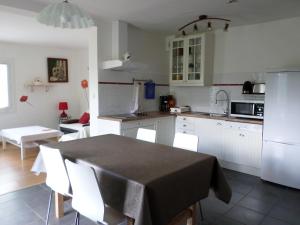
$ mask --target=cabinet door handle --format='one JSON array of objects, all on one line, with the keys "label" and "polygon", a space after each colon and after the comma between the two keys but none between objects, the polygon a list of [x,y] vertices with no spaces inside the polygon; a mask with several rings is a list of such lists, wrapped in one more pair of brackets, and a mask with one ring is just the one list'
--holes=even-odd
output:
[{"label": "cabinet door handle", "polygon": [[245,137],[245,135],[241,133],[238,135],[241,137]]},{"label": "cabinet door handle", "polygon": [[218,121],[217,126],[221,126],[223,124],[219,122]]},{"label": "cabinet door handle", "polygon": [[184,124],[183,127],[186,127],[188,125]]},{"label": "cabinet door handle", "polygon": [[186,120],[186,118],[183,118],[183,120]]},{"label": "cabinet door handle", "polygon": [[186,133],[186,131],[183,131],[183,133]]}]

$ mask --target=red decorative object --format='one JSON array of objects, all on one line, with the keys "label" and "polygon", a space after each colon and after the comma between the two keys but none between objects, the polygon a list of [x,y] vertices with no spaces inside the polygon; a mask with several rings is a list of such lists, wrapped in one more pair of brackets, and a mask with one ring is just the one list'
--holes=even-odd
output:
[{"label": "red decorative object", "polygon": [[88,81],[85,79],[81,81],[81,86],[84,90],[84,94],[87,102],[88,108],[89,106],[89,102],[87,90],[88,86]]},{"label": "red decorative object", "polygon": [[68,103],[66,102],[59,102],[59,107],[58,105],[59,110],[63,110],[63,111],[60,116],[61,118],[66,117],[67,117],[67,113],[66,115],[65,110],[68,110]]},{"label": "red decorative object", "polygon": [[32,106],[33,105],[26,100],[28,100],[28,96],[21,96],[19,100],[21,103],[26,103]]},{"label": "red decorative object", "polygon": [[84,124],[90,123],[89,122],[90,118],[90,114],[86,112],[84,113],[83,114],[79,120],[79,123]]},{"label": "red decorative object", "polygon": [[88,81],[86,80],[82,80],[81,83],[81,87],[84,89],[88,88]]},{"label": "red decorative object", "polygon": [[20,102],[26,102],[28,100],[28,96],[21,96],[20,98]]}]

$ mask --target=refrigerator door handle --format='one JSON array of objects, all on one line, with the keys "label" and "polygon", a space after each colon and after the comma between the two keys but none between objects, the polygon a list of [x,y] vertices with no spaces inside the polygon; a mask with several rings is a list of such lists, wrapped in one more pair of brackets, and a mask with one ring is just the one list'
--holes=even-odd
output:
[{"label": "refrigerator door handle", "polygon": [[284,142],[277,141],[273,141],[265,140],[265,142],[269,142],[281,144],[286,145],[293,146],[297,145],[296,144]]}]

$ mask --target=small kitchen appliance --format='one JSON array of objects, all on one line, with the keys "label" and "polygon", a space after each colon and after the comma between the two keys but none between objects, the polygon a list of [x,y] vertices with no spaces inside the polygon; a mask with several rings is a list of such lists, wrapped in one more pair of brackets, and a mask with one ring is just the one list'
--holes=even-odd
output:
[{"label": "small kitchen appliance", "polygon": [[173,113],[182,113],[191,111],[190,107],[188,106],[180,106],[178,107],[174,107],[170,108],[170,112]]},{"label": "small kitchen appliance", "polygon": [[264,117],[264,101],[252,100],[232,100],[231,103],[231,111],[230,116],[235,117],[247,118],[258,119],[263,119]]}]

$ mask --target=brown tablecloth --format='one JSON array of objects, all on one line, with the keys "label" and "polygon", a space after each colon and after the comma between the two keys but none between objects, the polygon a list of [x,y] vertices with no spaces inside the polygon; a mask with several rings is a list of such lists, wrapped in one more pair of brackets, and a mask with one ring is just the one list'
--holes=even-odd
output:
[{"label": "brown tablecloth", "polygon": [[104,135],[95,137],[48,145],[47,146],[60,149],[64,157],[80,163],[86,164],[93,167],[96,171],[104,198],[105,203],[118,210],[128,216],[135,219],[135,225],[166,225],[172,218],[183,210],[200,200],[208,196],[210,187],[214,190],[216,197],[223,201],[228,203],[231,198],[231,190],[218,163],[217,159],[212,156],[179,149],[163,145],[145,142],[121,136],[111,135]]}]

